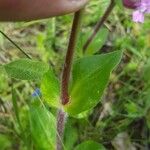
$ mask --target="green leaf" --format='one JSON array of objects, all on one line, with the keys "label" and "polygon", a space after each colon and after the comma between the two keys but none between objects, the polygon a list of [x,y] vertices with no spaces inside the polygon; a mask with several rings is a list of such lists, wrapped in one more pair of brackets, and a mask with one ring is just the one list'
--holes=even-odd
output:
[{"label": "green leaf", "polygon": [[17,93],[15,89],[12,89],[12,101],[15,114],[17,122],[20,128],[20,130],[22,130],[22,126],[20,120],[19,113],[19,109],[17,101]]},{"label": "green leaf", "polygon": [[150,130],[150,110],[148,110],[147,114],[145,116],[147,125]]},{"label": "green leaf", "polygon": [[[107,28],[103,27],[102,26],[101,30],[99,30],[93,40],[89,45],[86,50],[84,56],[86,55],[87,56],[91,55],[99,51],[105,43],[107,39],[109,34],[109,30]],[[85,43],[91,34],[90,30],[89,32],[83,33],[80,34],[77,45],[77,55],[81,57],[83,56],[83,50],[82,50]]]},{"label": "green leaf", "polygon": [[150,83],[150,59],[148,59],[146,64],[144,66],[143,71],[143,75],[142,75],[144,80],[146,81],[144,82]]},{"label": "green leaf", "polygon": [[7,88],[10,87],[8,85],[7,74],[4,68],[0,66],[0,93],[5,93]]},{"label": "green leaf", "polygon": [[58,80],[52,70],[49,70],[43,77],[41,84],[41,90],[43,98],[49,105],[57,108],[60,106],[60,85]]},{"label": "green leaf", "polygon": [[0,149],[3,150],[7,150],[12,148],[11,145],[11,143],[10,138],[3,134],[0,134]]},{"label": "green leaf", "polygon": [[85,142],[84,142],[78,145],[75,149],[76,150],[106,150],[104,146],[96,142],[90,140]]},{"label": "green leaf", "polygon": [[94,38],[92,42],[89,46],[86,51],[86,55],[91,55],[95,53],[100,50],[105,43],[108,37],[109,32],[108,29],[103,27],[97,34],[95,38]]},{"label": "green leaf", "polygon": [[107,84],[108,84],[109,78],[111,72],[114,68],[120,61],[122,55],[122,51],[117,51],[110,53],[106,54],[91,56],[80,59],[76,61],[73,67],[72,80],[72,84],[70,88],[70,103],[65,106],[65,110],[71,115],[76,115],[84,111],[88,110],[92,108],[99,102],[102,95]]},{"label": "green leaf", "polygon": [[5,71],[5,70],[3,66],[3,65],[0,64],[0,73],[6,72]]},{"label": "green leaf", "polygon": [[46,72],[48,71],[49,66],[46,64],[42,62],[37,61],[28,59],[20,59],[9,63],[5,65],[4,66],[7,73],[10,77],[22,80],[40,80],[45,73]]},{"label": "green leaf", "polygon": [[65,126],[64,139],[64,143],[66,150],[70,150],[74,149],[74,146],[78,140],[78,132],[77,128],[74,127],[74,125],[75,123],[71,120],[68,119]]},{"label": "green leaf", "polygon": [[128,117],[133,118],[139,118],[143,116],[144,114],[144,113],[143,109],[139,106],[137,105],[139,104],[135,103],[131,100],[129,100],[128,103],[125,104],[125,110],[127,111]]},{"label": "green leaf", "polygon": [[122,0],[115,0],[116,4],[122,9],[124,8],[123,5]]},{"label": "green leaf", "polygon": [[33,141],[33,143],[37,150],[55,150],[56,142],[56,120],[54,116],[45,108],[44,108],[41,106],[33,105],[32,107],[31,105],[29,116],[30,120],[30,124],[31,134]]}]

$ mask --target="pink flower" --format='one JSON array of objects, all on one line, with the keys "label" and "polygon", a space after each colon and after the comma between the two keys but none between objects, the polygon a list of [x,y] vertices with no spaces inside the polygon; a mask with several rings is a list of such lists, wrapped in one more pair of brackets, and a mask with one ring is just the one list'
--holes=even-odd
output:
[{"label": "pink flower", "polygon": [[141,14],[141,12],[137,10],[138,11],[134,11],[132,17],[134,22],[138,22],[143,23],[144,21],[144,16],[142,12]]},{"label": "pink flower", "polygon": [[124,6],[128,8],[135,9],[135,11],[133,13],[132,18],[134,22],[136,22],[143,23],[144,21],[144,14],[150,14],[150,0],[123,0],[123,2]]}]

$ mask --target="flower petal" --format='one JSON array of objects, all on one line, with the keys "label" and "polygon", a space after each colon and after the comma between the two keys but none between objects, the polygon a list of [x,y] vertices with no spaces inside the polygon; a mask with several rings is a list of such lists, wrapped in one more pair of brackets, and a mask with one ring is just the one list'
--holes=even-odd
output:
[{"label": "flower petal", "polygon": [[134,22],[136,22],[143,23],[144,21],[144,14],[141,12],[137,10],[138,11],[134,11],[133,14],[132,18]]}]

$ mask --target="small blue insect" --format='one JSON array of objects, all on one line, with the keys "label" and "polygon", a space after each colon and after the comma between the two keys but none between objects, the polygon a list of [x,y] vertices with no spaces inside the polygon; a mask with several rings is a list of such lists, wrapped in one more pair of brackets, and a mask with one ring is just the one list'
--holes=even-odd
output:
[{"label": "small blue insect", "polygon": [[39,88],[36,88],[32,94],[32,97],[36,97],[41,96],[41,92]]}]

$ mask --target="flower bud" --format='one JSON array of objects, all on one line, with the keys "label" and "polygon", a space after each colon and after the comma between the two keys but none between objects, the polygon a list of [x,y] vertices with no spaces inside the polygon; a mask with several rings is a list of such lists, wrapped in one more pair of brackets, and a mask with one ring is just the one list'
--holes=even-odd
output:
[{"label": "flower bud", "polygon": [[123,5],[128,8],[133,9],[137,9],[135,8],[139,7],[140,3],[140,0],[123,0]]}]

